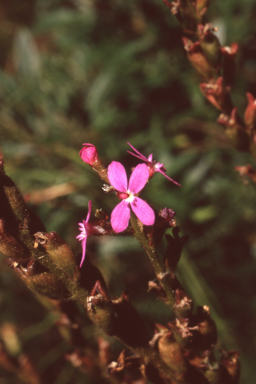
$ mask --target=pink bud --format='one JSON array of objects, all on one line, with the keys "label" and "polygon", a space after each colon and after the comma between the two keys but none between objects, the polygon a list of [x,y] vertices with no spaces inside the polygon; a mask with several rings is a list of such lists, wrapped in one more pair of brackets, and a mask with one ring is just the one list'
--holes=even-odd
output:
[{"label": "pink bud", "polygon": [[98,155],[96,147],[94,145],[87,143],[82,144],[86,147],[84,147],[82,148],[79,153],[80,156],[83,161],[91,166],[95,165],[94,164],[98,159]]}]

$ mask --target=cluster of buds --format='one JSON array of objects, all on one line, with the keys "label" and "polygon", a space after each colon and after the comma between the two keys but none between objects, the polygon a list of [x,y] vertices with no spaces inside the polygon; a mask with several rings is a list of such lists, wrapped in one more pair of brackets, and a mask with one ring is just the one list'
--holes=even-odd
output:
[{"label": "cluster of buds", "polygon": [[203,16],[209,5],[209,0],[184,1],[178,0],[170,2],[166,0],[163,1],[169,8],[183,28],[184,37],[183,42],[189,61],[202,79],[200,86],[201,91],[207,100],[221,113],[217,121],[225,128],[225,134],[233,146],[240,151],[250,152],[256,158],[256,136],[255,132],[256,124],[256,105],[254,96],[247,92],[248,105],[245,111],[244,117],[244,121],[239,117],[231,99],[231,90],[235,77],[235,60],[238,49],[238,44],[234,42],[229,46],[221,46],[218,38],[215,33],[218,30],[209,23],[203,23]]}]

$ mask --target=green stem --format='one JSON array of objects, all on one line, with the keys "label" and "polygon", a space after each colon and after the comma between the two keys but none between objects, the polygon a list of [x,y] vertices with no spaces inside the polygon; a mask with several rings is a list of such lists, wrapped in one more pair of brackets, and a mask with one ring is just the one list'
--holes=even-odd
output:
[{"label": "green stem", "polygon": [[164,266],[160,260],[160,258],[155,248],[150,245],[148,240],[143,231],[143,230],[138,223],[136,216],[131,212],[131,223],[134,230],[134,235],[137,239],[147,254],[152,264],[156,274],[156,276],[167,296],[168,302],[172,309],[174,308],[175,300],[171,284],[171,276],[169,272],[170,271],[166,271]]}]

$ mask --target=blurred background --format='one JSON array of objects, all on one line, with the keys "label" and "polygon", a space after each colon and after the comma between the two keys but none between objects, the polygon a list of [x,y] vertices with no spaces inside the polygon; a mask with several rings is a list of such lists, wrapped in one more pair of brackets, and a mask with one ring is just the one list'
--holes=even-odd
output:
[{"label": "blurred background", "polygon": [[[90,167],[80,161],[79,152],[83,143],[94,143],[102,160],[107,165],[113,160],[121,161],[128,169],[138,163],[128,152],[127,140],[146,156],[153,153],[155,159],[165,164],[168,175],[183,185],[181,189],[157,173],[145,190],[143,197],[158,209],[167,206],[174,210],[182,235],[189,235],[178,270],[179,277],[197,305],[209,305],[219,331],[218,349],[239,349],[241,358],[241,384],[253,383],[255,375],[256,339],[256,186],[250,181],[244,181],[234,169],[237,165],[255,164],[248,154],[237,152],[231,148],[220,127],[215,122],[219,113],[205,101],[199,90],[199,78],[188,62],[181,41],[181,29],[161,0],[10,0],[0,0],[0,151],[5,160],[6,173],[17,183],[29,203],[44,222],[48,231],[56,231],[70,244],[77,256],[81,249],[77,239],[79,222],[86,217],[88,200],[93,200],[93,209],[101,208],[109,214],[117,202],[113,196],[106,196],[101,189],[102,183]],[[0,281],[0,337],[15,356],[23,350],[29,355],[44,381],[52,384],[93,383],[92,379],[81,373],[61,356],[72,348],[62,340],[55,327],[55,318],[49,314],[45,307],[16,277],[1,256]],[[163,304],[154,300],[147,292],[147,281],[155,278],[151,266],[136,242],[128,238],[89,238],[88,252],[104,274],[112,295],[116,296],[127,290],[134,305],[148,321],[164,324],[171,318]],[[238,43],[237,76],[232,93],[233,100],[242,115],[246,104],[245,92],[250,92],[256,96],[256,8],[254,0],[214,0],[207,13],[207,20],[219,28],[218,35],[222,44]],[[0,367],[0,384],[19,383],[21,379]],[[84,333],[92,345],[102,333],[86,322]],[[116,359],[123,347],[110,339],[112,359]],[[14,343],[8,347],[9,333]]]}]

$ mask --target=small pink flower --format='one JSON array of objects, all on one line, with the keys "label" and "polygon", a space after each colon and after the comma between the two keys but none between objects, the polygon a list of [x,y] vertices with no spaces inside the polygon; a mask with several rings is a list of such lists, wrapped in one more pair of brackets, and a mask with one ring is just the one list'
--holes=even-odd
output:
[{"label": "small pink flower", "polygon": [[122,200],[114,209],[111,214],[111,219],[110,219],[113,230],[117,233],[124,231],[128,227],[130,216],[130,208],[131,208],[140,221],[145,225],[153,225],[155,220],[155,215],[153,209],[142,199],[136,196],[145,186],[149,178],[149,172],[148,167],[144,164],[140,164],[135,167],[132,173],[128,184],[126,172],[122,164],[114,161],[108,166],[108,178],[111,184],[117,191],[117,196]]},{"label": "small pink flower", "polygon": [[82,258],[80,263],[80,267],[81,267],[84,261],[86,253],[86,247],[87,239],[90,234],[90,230],[91,228],[88,222],[90,218],[92,207],[92,203],[91,199],[88,203],[88,213],[86,219],[81,223],[79,223],[80,228],[78,229],[82,232],[76,237],[80,242],[81,240],[82,248]]},{"label": "small pink flower", "polygon": [[88,203],[88,213],[86,219],[81,223],[79,223],[80,228],[78,229],[82,232],[75,238],[82,242],[82,258],[80,263],[80,267],[81,267],[84,261],[86,254],[86,248],[87,238],[92,235],[97,236],[106,234],[107,232],[104,228],[102,224],[101,220],[95,221],[91,223],[89,223],[89,221],[92,209],[92,202],[91,199]]},{"label": "small pink flower", "polygon": [[80,156],[83,161],[91,166],[95,165],[94,164],[98,159],[98,155],[96,147],[94,145],[87,143],[82,144],[86,147],[84,147],[82,148],[79,153]]},{"label": "small pink flower", "polygon": [[165,177],[174,183],[179,186],[181,186],[180,184],[172,179],[168,176],[166,174],[166,168],[165,168],[163,163],[158,163],[160,162],[153,161],[153,154],[150,154],[148,158],[147,158],[136,149],[128,142],[126,143],[133,149],[135,153],[128,151],[127,152],[141,160],[146,162],[149,170],[149,177],[152,177],[155,172],[159,172],[160,173]]}]

